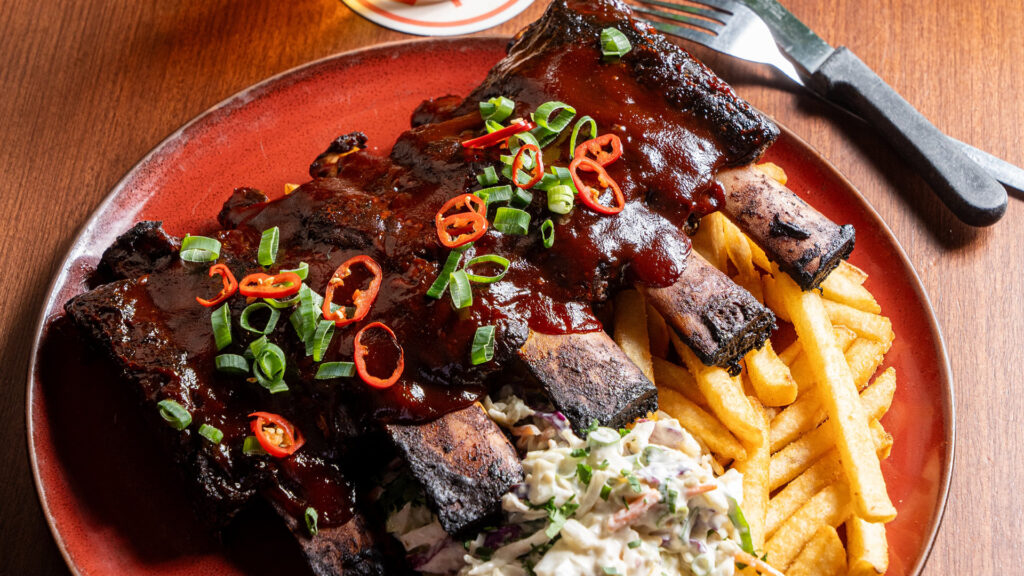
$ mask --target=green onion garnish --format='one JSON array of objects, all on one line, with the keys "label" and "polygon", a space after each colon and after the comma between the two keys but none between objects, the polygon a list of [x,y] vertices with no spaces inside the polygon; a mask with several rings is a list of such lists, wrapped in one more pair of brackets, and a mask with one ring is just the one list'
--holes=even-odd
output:
[{"label": "green onion garnish", "polygon": [[613,576],[618,575],[618,570],[614,567],[607,566],[602,568],[604,573],[609,576]]},{"label": "green onion garnish", "polygon": [[589,139],[594,139],[598,137],[598,128],[595,120],[588,115],[578,119],[571,133],[569,148],[569,153],[573,154],[577,146],[577,139],[582,128],[589,123],[591,135]]},{"label": "green onion garnish", "polygon": [[289,272],[294,273],[300,277],[300,279],[305,280],[308,275],[309,265],[305,262],[300,262],[299,266],[294,269],[284,269],[280,270],[280,273],[285,273]]},{"label": "green onion garnish", "polygon": [[299,299],[299,304],[289,319],[299,338],[305,345],[305,352],[308,357],[313,354],[314,338],[323,300],[321,296],[311,289],[304,283],[300,288],[298,295]]},{"label": "green onion garnish", "polygon": [[489,361],[493,359],[495,326],[491,325],[478,327],[474,335],[471,350],[471,361],[473,365],[478,365]]},{"label": "green onion garnish", "polygon": [[512,187],[508,185],[502,185],[485,188],[472,193],[489,205],[501,202],[507,202],[513,197]]},{"label": "green onion garnish", "polygon": [[263,266],[269,266],[273,265],[276,259],[279,245],[279,228],[276,226],[263,231],[258,249],[257,262]]},{"label": "green onion garnish", "polygon": [[484,187],[493,186],[498,183],[498,176],[493,166],[487,166],[482,173],[477,175],[477,179],[479,184]]},{"label": "green onion garnish", "polygon": [[642,545],[642,541],[638,539],[637,540],[629,541],[627,545],[629,549],[635,549],[641,546]]},{"label": "green onion garnish", "polygon": [[[575,116],[576,112],[575,108],[562,102],[554,101],[550,101],[540,105],[532,115],[532,119],[536,123],[538,127],[543,127],[557,134],[564,130]],[[551,115],[557,111],[559,111],[552,120]]]},{"label": "green onion garnish", "polygon": [[[530,132],[522,132],[509,137],[507,141],[510,155],[507,164],[511,164],[514,157],[519,148],[523,145],[528,144],[532,144],[540,148],[542,147],[536,137]],[[524,161],[523,167],[528,169],[532,167],[532,163],[528,164]]]},{"label": "green onion garnish", "polygon": [[602,486],[600,494],[601,499],[607,501],[611,493],[612,489],[610,485],[606,484]]},{"label": "green onion garnish", "polygon": [[508,118],[513,113],[515,106],[515,102],[502,96],[498,96],[487,101],[478,103],[481,116],[484,121],[490,121],[501,122]]},{"label": "green onion garnish", "polygon": [[461,309],[472,305],[473,301],[472,292],[469,279],[465,270],[458,270],[450,274],[450,291],[453,304],[456,309]]},{"label": "green onion garnish", "polygon": [[243,454],[248,456],[267,455],[267,453],[259,442],[255,436],[248,436],[244,439],[243,446]]},{"label": "green onion garnish", "polygon": [[249,364],[245,357],[235,354],[222,354],[215,357],[215,366],[217,371],[223,372],[235,375],[247,375],[250,369]]},{"label": "green onion garnish", "polygon": [[[256,333],[265,335],[271,333],[275,328],[281,313],[276,308],[265,302],[256,302],[248,306],[242,311],[240,319],[240,326],[244,329]],[[250,322],[250,316],[260,310],[269,310],[269,316],[265,325],[262,329],[253,327]]]},{"label": "green onion garnish", "polygon": [[214,444],[220,444],[223,439],[224,434],[221,430],[211,425],[203,423],[198,430],[198,434]]},{"label": "green onion garnish", "polygon": [[317,523],[318,521],[318,512],[312,507],[307,507],[305,510],[304,516],[307,529],[311,537],[317,535],[318,531]]},{"label": "green onion garnish", "polygon": [[741,548],[749,554],[754,554],[754,549],[749,525],[744,516],[735,498],[726,494],[729,505],[728,515],[731,521],[737,529],[741,538]]},{"label": "green onion garnish", "polygon": [[572,189],[566,185],[559,184],[550,188],[547,192],[547,202],[549,210],[557,214],[567,214],[572,210],[575,195]]},{"label": "green onion garnish", "polygon": [[569,186],[573,190],[574,194],[578,193],[570,171],[565,167],[556,166],[552,168],[553,173],[557,176],[561,185]]},{"label": "green onion garnish", "polygon": [[275,309],[281,310],[294,307],[300,300],[297,294],[284,300],[271,298],[264,298],[263,301]]},{"label": "green onion garnish", "polygon": [[547,191],[550,187],[561,184],[559,178],[553,173],[546,172],[542,177],[541,181],[536,184],[533,188],[542,190]]},{"label": "green onion garnish", "polygon": [[499,207],[493,221],[493,225],[495,229],[504,234],[517,235],[525,235],[528,233],[530,221],[530,214],[522,210],[508,207]]},{"label": "green onion garnish", "polygon": [[485,127],[488,133],[492,133],[502,129],[505,127],[501,123],[493,120],[485,120]]},{"label": "green onion garnish", "polygon": [[232,343],[231,326],[231,315],[229,306],[225,303],[217,309],[211,315],[211,323],[217,349],[220,350]]},{"label": "green onion garnish", "polygon": [[187,262],[198,263],[212,262],[217,260],[220,254],[221,244],[218,240],[202,236],[196,236],[186,235],[182,241],[179,254],[181,259]]},{"label": "green onion garnish", "polygon": [[448,286],[452,272],[454,272],[461,260],[463,252],[459,250],[453,250],[449,254],[443,267],[438,276],[427,291],[426,295],[431,298],[440,299],[444,293]]},{"label": "green onion garnish", "polygon": [[159,410],[160,416],[173,428],[179,431],[183,430],[190,425],[192,418],[190,413],[176,401],[171,399],[164,399],[157,403]]},{"label": "green onion garnish", "polygon": [[[510,266],[510,261],[502,256],[491,254],[473,257],[465,265],[463,269],[466,273],[467,278],[471,282],[481,284],[487,284],[499,281],[505,276]],[[501,267],[501,271],[492,276],[485,276],[473,274],[471,270],[474,266],[487,263],[496,264]]]},{"label": "green onion garnish", "polygon": [[533,194],[530,192],[521,188],[517,187],[510,201],[509,205],[516,208],[527,208],[532,202],[533,198]]},{"label": "green onion garnish", "polygon": [[590,481],[591,482],[593,471],[592,467],[582,462],[577,464],[577,474],[579,479],[585,486],[589,486]]},{"label": "green onion garnish", "polygon": [[268,342],[264,336],[250,344],[250,350],[254,356],[253,371],[258,383],[272,393],[277,393],[287,391],[289,386],[283,381],[286,365],[286,359],[283,351],[279,346]]},{"label": "green onion garnish", "polygon": [[312,357],[315,362],[319,362],[323,359],[324,354],[327,350],[335,331],[335,323],[327,320],[320,320],[317,325],[313,339],[314,345]]},{"label": "green onion garnish", "polygon": [[314,379],[321,380],[352,377],[355,372],[354,362],[325,362],[319,365],[318,370]]},{"label": "green onion garnish", "polygon": [[615,28],[605,28],[601,33],[600,39],[602,54],[607,58],[616,58],[621,57],[628,53],[632,47],[627,37],[620,31]]}]

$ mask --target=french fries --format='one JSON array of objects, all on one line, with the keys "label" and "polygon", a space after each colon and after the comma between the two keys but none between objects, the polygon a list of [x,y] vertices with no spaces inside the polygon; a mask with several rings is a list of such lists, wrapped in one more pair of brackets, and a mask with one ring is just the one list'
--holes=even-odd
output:
[{"label": "french fries", "polygon": [[[743,474],[743,510],[758,558],[741,551],[736,561],[748,566],[739,574],[876,576],[886,573],[889,558],[885,523],[895,516],[878,463],[889,455],[894,441],[879,422],[892,404],[897,382],[893,367],[876,375],[895,337],[893,327],[866,286],[868,274],[844,261],[825,280],[820,291],[803,292],[742,231],[719,212],[704,218],[694,239],[694,249],[795,328],[797,338],[778,354],[772,341],[744,356],[742,373],[734,378],[721,368],[705,366],[636,291],[626,291],[616,299],[615,340],[657,385],[661,410],[680,421],[712,456],[710,464],[717,475],[732,467]],[[758,167],[775,179],[785,179],[785,172],[772,164]]]},{"label": "french fries", "polygon": [[817,389],[821,400],[826,409],[851,489],[856,511],[862,518],[872,521],[889,521],[895,518],[896,510],[888,497],[878,458],[870,444],[870,434],[864,408],[860,403],[852,375],[841,350],[837,345],[820,295],[815,292],[802,292],[792,279],[780,273],[776,277],[777,287],[817,378]]},{"label": "french fries", "polygon": [[833,526],[823,526],[800,553],[787,572],[788,576],[832,576],[847,575],[846,553],[838,534]]},{"label": "french fries", "polygon": [[640,368],[644,375],[653,382],[654,378],[651,356],[646,305],[642,294],[636,290],[623,290],[616,295],[615,302],[614,327],[614,340],[636,366]]}]

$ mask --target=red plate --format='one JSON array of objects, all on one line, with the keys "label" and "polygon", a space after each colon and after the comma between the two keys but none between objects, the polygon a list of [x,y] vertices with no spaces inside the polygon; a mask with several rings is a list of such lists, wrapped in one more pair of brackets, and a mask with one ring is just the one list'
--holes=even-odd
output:
[{"label": "red plate", "polygon": [[[75,348],[72,341],[57,334],[44,339],[43,326],[61,313],[64,301],[85,289],[86,278],[105,246],[139,219],[162,219],[170,233],[201,232],[214,226],[214,216],[234,186],[247,185],[280,195],[286,182],[304,183],[308,164],[336,135],[357,129],[366,132],[375,151],[386,153],[422,99],[451,93],[467,94],[503,55],[507,39],[455,39],[399,43],[331,57],[274,77],[225,101],[173,134],[138,164],[112,191],[78,236],[50,290],[37,331],[28,386],[27,417],[30,453],[40,500],[57,543],[73,572],[80,574],[279,574],[302,563],[296,552],[279,544],[289,536],[271,520],[256,513],[246,522],[237,522],[223,545],[200,528],[172,470],[148,439],[133,434],[134,410],[111,385],[86,386],[75,376],[89,357],[68,352],[62,366],[40,365],[41,349],[49,346],[64,352]],[[766,155],[788,171],[790,187],[833,220],[857,227],[857,246],[851,261],[871,275],[867,285],[892,320],[897,338],[886,360],[897,369],[899,382],[894,404],[883,423],[896,439],[892,455],[882,466],[900,516],[888,527],[892,576],[918,575],[928,554],[944,508],[953,460],[953,415],[952,382],[941,334],[920,281],[891,232],[853,186],[804,142],[786,130]]]}]

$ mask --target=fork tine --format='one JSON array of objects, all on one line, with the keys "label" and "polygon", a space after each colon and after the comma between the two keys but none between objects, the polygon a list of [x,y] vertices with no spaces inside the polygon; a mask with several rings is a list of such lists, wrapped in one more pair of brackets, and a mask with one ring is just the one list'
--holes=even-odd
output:
[{"label": "fork tine", "polygon": [[695,29],[657,21],[648,20],[647,23],[663,33],[679,37],[704,46],[713,47],[712,43],[715,37],[708,33],[701,32]]},{"label": "fork tine", "polygon": [[715,10],[732,14],[747,7],[741,3],[734,0],[687,0],[696,4],[707,6]]},{"label": "fork tine", "polygon": [[[730,14],[726,11],[724,15],[722,10],[710,10],[690,5],[681,4],[677,2],[670,2],[662,0],[636,0],[637,3],[642,4],[661,7],[679,11],[691,13],[699,16],[717,21],[724,24],[726,20],[722,19],[726,17]],[[701,0],[691,0],[698,3]]]},{"label": "fork tine", "polygon": [[[720,34],[724,28],[723,23],[688,16],[681,14],[672,13],[639,6],[632,6],[634,11],[676,21],[683,22],[692,26],[700,28],[712,34]],[[676,34],[675,29],[684,29],[683,27],[675,26],[672,32],[661,30],[667,33]],[[653,24],[654,20],[647,20]]]}]

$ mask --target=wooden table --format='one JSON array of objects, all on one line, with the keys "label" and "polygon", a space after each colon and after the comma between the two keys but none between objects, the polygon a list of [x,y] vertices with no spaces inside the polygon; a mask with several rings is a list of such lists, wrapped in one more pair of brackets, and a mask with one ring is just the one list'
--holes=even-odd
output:
[{"label": "wooden table", "polygon": [[[263,78],[328,54],[409,37],[380,28],[358,17],[337,0],[136,2],[7,0],[0,3],[0,139],[0,208],[5,216],[0,231],[0,289],[6,305],[0,308],[0,417],[11,437],[0,449],[0,575],[67,574],[37,503],[24,442],[24,393],[32,330],[48,283],[78,229],[116,181],[165,136],[212,105]],[[892,227],[924,281],[945,332],[956,380],[957,426],[956,466],[949,506],[926,574],[993,574],[1021,564],[1019,512],[1024,506],[1024,443],[1019,439],[1024,408],[1019,362],[1024,348],[1024,239],[1024,203],[1013,197],[1006,218],[993,228],[980,230],[960,225],[878,137],[782,81],[770,71],[699,52],[741,95],[803,136],[853,181]],[[827,40],[848,46],[945,132],[1024,167],[1024,25],[1019,0],[960,1],[937,0],[787,0],[789,7]],[[546,1],[537,4],[492,33],[510,34],[539,15]]]}]

